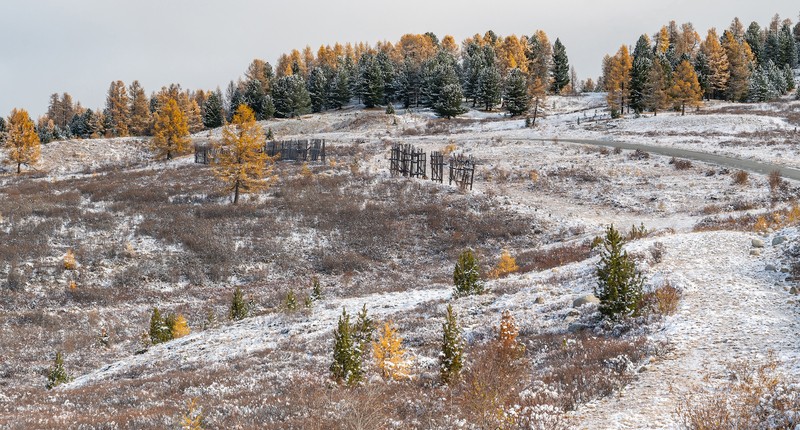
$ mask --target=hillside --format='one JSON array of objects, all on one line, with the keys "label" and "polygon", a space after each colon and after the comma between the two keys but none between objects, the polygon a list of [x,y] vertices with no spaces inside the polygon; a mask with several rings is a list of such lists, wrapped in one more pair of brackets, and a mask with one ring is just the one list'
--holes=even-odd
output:
[{"label": "hillside", "polygon": [[[61,141],[42,146],[42,161],[26,175],[0,174],[0,284],[3,288],[0,327],[0,428],[176,428],[193,397],[201,407],[208,428],[471,428],[612,429],[681,428],[681,408],[689,398],[726,389],[735,370],[771,362],[796,405],[800,404],[800,302],[797,295],[799,232],[791,208],[798,195],[798,182],[750,172],[742,182],[725,166],[567,141],[621,141],[663,148],[679,148],[774,164],[775,168],[800,168],[797,143],[800,102],[787,99],[765,104],[711,103],[699,112],[609,119],[603,94],[548,98],[547,116],[529,129],[521,119],[473,110],[453,120],[438,119],[429,110],[398,111],[396,115],[356,108],[260,123],[281,139],[326,138],[328,162],[308,165],[311,176],[298,163],[280,162],[274,187],[233,207],[207,166],[194,164],[192,154],[167,162],[152,160],[144,138]],[[669,284],[682,294],[674,315],[651,314],[615,324],[603,321],[595,303],[574,307],[573,301],[593,292],[598,253],[589,246],[612,223],[626,235],[632,225],[646,227],[625,245],[644,275],[648,292]],[[330,378],[333,332],[343,308],[354,316],[364,305],[374,320],[393,320],[412,358],[412,381],[387,384],[368,361],[366,382],[358,388],[339,387]],[[393,143],[410,143],[428,152],[449,149],[478,161],[474,189],[389,175],[389,152]],[[452,269],[460,251],[473,247],[486,275],[505,249],[515,257],[521,271],[487,282],[484,295],[453,296]],[[439,384],[439,341],[448,303],[458,312],[467,346],[464,382],[450,387]],[[514,316],[525,351],[522,362],[501,368],[488,346],[506,309]],[[140,338],[148,330],[152,306],[187,317],[192,334],[144,349]],[[46,376],[58,350],[73,381],[46,391]],[[234,288],[241,287],[252,308],[250,318],[229,322],[228,311]],[[313,276],[319,277],[325,295],[308,309],[303,306]],[[288,310],[284,300],[291,289],[300,297],[300,310]],[[220,137],[220,129],[193,135],[195,143]],[[64,268],[64,254],[74,250],[78,268]],[[759,214],[770,224],[753,228]]]}]

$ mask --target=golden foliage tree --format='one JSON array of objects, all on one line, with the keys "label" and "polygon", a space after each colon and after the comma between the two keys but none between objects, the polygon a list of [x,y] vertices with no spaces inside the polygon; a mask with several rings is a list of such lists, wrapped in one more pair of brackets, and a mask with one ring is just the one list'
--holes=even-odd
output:
[{"label": "golden foliage tree", "polygon": [[191,331],[186,320],[184,316],[179,313],[175,318],[173,323],[170,329],[173,340],[188,335]]},{"label": "golden foliage tree", "polygon": [[519,267],[516,263],[515,259],[507,250],[503,250],[501,254],[498,262],[496,266],[493,270],[491,275],[495,278],[499,278],[518,271]]},{"label": "golden foliage tree", "polygon": [[406,350],[402,348],[402,338],[398,335],[397,330],[392,321],[385,322],[377,340],[372,343],[373,353],[377,366],[381,371],[384,378],[398,380],[409,378],[407,354]]},{"label": "golden foliage tree", "polygon": [[514,318],[508,310],[503,312],[498,330],[498,343],[501,350],[510,353],[514,353],[521,352],[522,346],[518,341],[519,330],[517,326]]},{"label": "golden foliage tree", "polygon": [[275,158],[267,156],[262,149],[265,139],[262,128],[257,124],[253,111],[245,105],[239,105],[231,123],[223,128],[222,140],[216,144],[218,152],[218,158],[214,165],[215,174],[226,186],[228,191],[233,193],[233,204],[237,204],[241,193],[253,192],[267,188],[270,184],[272,173],[272,168]]},{"label": "golden foliage tree", "polygon": [[666,66],[660,59],[656,58],[650,68],[648,72],[645,88],[645,95],[644,99],[646,107],[652,110],[655,116],[659,110],[670,108],[672,100],[669,91],[669,78],[666,70]]},{"label": "golden foliage tree", "polygon": [[129,87],[130,105],[130,125],[129,130],[132,135],[137,136],[143,136],[147,133],[151,123],[151,115],[149,107],[149,101],[143,88],[136,79]]},{"label": "golden foliage tree", "polygon": [[681,114],[685,115],[685,108],[687,104],[691,106],[699,106],[702,99],[702,90],[699,84],[695,70],[688,60],[684,60],[678,66],[674,73],[673,80],[673,84],[670,90],[670,94],[676,103],[681,106]]},{"label": "golden foliage tree", "polygon": [[745,101],[749,90],[751,68],[754,58],[752,51],[746,41],[739,42],[731,31],[725,31],[722,40],[722,45],[728,60],[730,69],[730,79],[728,84],[727,93],[728,99],[736,101]]},{"label": "golden foliage tree", "polygon": [[713,28],[708,31],[706,39],[701,45],[701,50],[705,55],[707,59],[709,72],[708,81],[713,97],[721,95],[727,87],[730,78],[729,63],[725,50],[721,46],[716,30]]},{"label": "golden foliage tree", "polygon": [[666,54],[669,49],[670,45],[670,41],[669,32],[666,26],[662,26],[660,30],[655,36],[655,48],[657,53]]},{"label": "golden foliage tree", "polygon": [[612,110],[621,114],[630,93],[630,85],[632,64],[632,60],[627,46],[622,45],[615,56],[610,59],[609,75],[606,77],[605,82],[607,93],[607,100]]},{"label": "golden foliage tree", "polygon": [[193,398],[187,402],[187,411],[183,416],[181,422],[181,430],[203,430],[203,422],[204,418],[202,414],[202,408],[197,403],[197,399]]},{"label": "golden foliage tree", "polygon": [[21,165],[29,166],[36,163],[40,157],[40,141],[33,121],[26,110],[22,109],[13,109],[7,123],[7,134],[5,140],[5,145],[7,152],[7,157],[4,161],[8,164],[16,164],[17,174],[21,173]]},{"label": "golden foliage tree", "polygon": [[169,161],[175,154],[186,150],[190,142],[188,126],[187,121],[176,100],[170,97],[164,105],[163,104],[155,115],[154,130],[154,136],[152,142],[157,158],[165,157]]},{"label": "golden foliage tree", "polygon": [[546,101],[548,84],[538,76],[531,76],[528,91],[533,109],[533,114],[531,126],[535,126],[536,119],[541,116],[541,111]]},{"label": "golden foliage tree", "polygon": [[130,112],[128,96],[125,85],[122,81],[117,80],[110,84],[106,101],[106,112],[110,126],[110,130],[105,131],[113,136],[129,136]]}]

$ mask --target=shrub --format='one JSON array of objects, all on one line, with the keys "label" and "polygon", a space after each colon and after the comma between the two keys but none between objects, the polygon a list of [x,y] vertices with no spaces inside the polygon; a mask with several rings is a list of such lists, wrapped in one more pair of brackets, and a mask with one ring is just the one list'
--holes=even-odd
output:
[{"label": "shrub", "polygon": [[180,314],[173,318],[173,322],[170,327],[171,337],[173,339],[180,338],[190,334],[191,331],[186,320],[184,316]]},{"label": "shrub", "polygon": [[639,306],[642,295],[643,281],[641,274],[637,271],[633,260],[622,248],[623,240],[618,231],[612,225],[608,227],[601,252],[600,261],[597,266],[598,285],[595,289],[595,294],[600,300],[599,310],[607,318],[616,319],[633,314]]},{"label": "shrub", "polygon": [[629,155],[630,160],[646,160],[650,158],[650,154],[647,152],[643,151],[637,148],[634,152]]},{"label": "shrub", "polygon": [[46,387],[48,390],[54,388],[59,385],[69,382],[71,379],[65,369],[63,359],[62,353],[57,351],[53,367],[48,374]]},{"label": "shrub", "polygon": [[747,184],[749,180],[749,175],[748,171],[740,170],[733,174],[733,183],[736,185],[743,185],[741,186],[747,185]]},{"label": "shrub", "polygon": [[344,308],[341,316],[340,316],[337,329],[334,330],[333,361],[330,367],[330,371],[337,382],[343,382],[351,386],[356,384],[361,381],[363,377],[361,352],[359,347],[355,344],[355,340],[352,335],[353,328],[350,324],[350,320]]},{"label": "shrub", "polygon": [[657,314],[666,316],[676,314],[682,293],[679,289],[671,285],[668,280],[664,284],[642,295],[641,306],[643,310]]},{"label": "shrub", "polygon": [[77,268],[77,264],[74,253],[71,249],[69,249],[63,258],[63,265],[65,270],[74,270]]},{"label": "shrub", "polygon": [[152,344],[156,344],[169,341],[172,338],[171,325],[161,314],[158,308],[154,307],[151,315],[149,333],[149,339]]},{"label": "shrub", "polygon": [[626,238],[627,241],[630,241],[646,237],[649,233],[642,222],[639,227],[632,225],[630,230]]},{"label": "shrub", "polygon": [[453,276],[454,283],[457,295],[462,295],[479,294],[483,292],[483,286],[479,276],[479,268],[478,263],[472,251],[467,249],[460,254],[454,269]]},{"label": "shrub", "polygon": [[296,310],[297,306],[297,299],[295,294],[293,290],[289,290],[287,294],[285,304],[286,308],[288,311],[292,311]]},{"label": "shrub", "polygon": [[503,312],[498,330],[498,343],[502,352],[506,355],[514,356],[519,355],[523,352],[524,346],[519,343],[517,339],[519,331],[514,318],[508,310]]},{"label": "shrub", "polygon": [[322,300],[323,296],[321,285],[318,277],[314,276],[311,281],[312,285],[312,291],[310,297],[312,301],[317,301]]},{"label": "shrub", "polygon": [[458,379],[463,365],[463,354],[464,344],[461,335],[461,329],[458,323],[457,318],[452,308],[452,305],[448,305],[447,310],[446,320],[443,326],[443,331],[441,349],[439,356],[440,362],[440,376],[443,383],[448,384]]},{"label": "shrub", "polygon": [[672,163],[676,170],[685,170],[689,169],[693,166],[692,165],[691,161],[683,159],[677,159],[673,157],[670,161],[670,165]]},{"label": "shrub", "polygon": [[249,312],[248,305],[245,301],[241,289],[237,287],[234,292],[230,308],[229,315],[230,319],[234,321],[242,320],[248,316]]},{"label": "shrub", "polygon": [[181,420],[181,430],[203,430],[204,418],[202,414],[202,408],[197,403],[197,399],[193,398],[187,401],[187,409]]},{"label": "shrub", "polygon": [[786,186],[785,185],[785,182],[782,177],[780,170],[774,170],[769,173],[768,178],[768,182],[771,192],[775,192]]}]

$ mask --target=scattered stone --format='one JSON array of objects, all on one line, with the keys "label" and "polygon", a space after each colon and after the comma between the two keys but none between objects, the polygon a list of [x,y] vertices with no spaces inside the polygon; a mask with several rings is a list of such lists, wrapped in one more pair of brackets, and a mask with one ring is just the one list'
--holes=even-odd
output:
[{"label": "scattered stone", "polygon": [[750,255],[755,256],[759,256],[761,255],[761,251],[758,249],[754,249],[750,251]]},{"label": "scattered stone", "polygon": [[800,289],[799,291],[797,287],[792,287],[789,291],[789,293],[793,295],[797,295],[800,294]]},{"label": "scattered stone", "polygon": [[782,267],[780,270],[781,273],[789,273],[790,271],[790,269],[786,267]]},{"label": "scattered stone", "polygon": [[577,308],[587,304],[593,303],[598,304],[600,303],[600,299],[595,296],[596,295],[591,294],[587,294],[578,298],[573,301],[573,308]]},{"label": "scattered stone", "polygon": [[584,324],[573,322],[568,325],[568,330],[571,334],[572,333],[578,332],[584,330],[589,327],[588,326]]},{"label": "scattered stone", "polygon": [[760,239],[756,238],[755,238],[751,240],[752,246],[752,247],[757,248],[763,248],[764,246],[764,241]]},{"label": "scattered stone", "polygon": [[765,270],[771,272],[775,272],[777,271],[777,267],[772,264],[768,264],[765,266]]},{"label": "scattered stone", "polygon": [[535,304],[544,304],[544,298],[540,296],[535,299]]},{"label": "scattered stone", "polygon": [[786,240],[787,239],[783,236],[775,236],[772,241],[772,245],[775,246],[779,245],[785,242]]},{"label": "scattered stone", "polygon": [[580,316],[580,311],[579,311],[576,309],[572,309],[567,313],[567,317],[576,317]]}]

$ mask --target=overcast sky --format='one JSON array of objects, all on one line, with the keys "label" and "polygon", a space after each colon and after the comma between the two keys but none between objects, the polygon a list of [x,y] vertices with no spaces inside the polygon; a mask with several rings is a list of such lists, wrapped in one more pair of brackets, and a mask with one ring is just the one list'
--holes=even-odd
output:
[{"label": "overcast sky", "polygon": [[703,37],[708,27],[726,28],[736,15],[747,25],[754,20],[764,26],[776,12],[797,22],[800,5],[796,0],[676,0],[662,1],[620,0],[517,0],[500,2],[467,0],[346,1],[166,0],[7,0],[0,9],[0,40],[4,41],[0,62],[0,115],[7,116],[13,107],[26,107],[34,118],[46,111],[49,94],[67,92],[86,107],[102,107],[110,81],[121,80],[128,84],[137,78],[148,93],[172,82],[191,89],[224,87],[229,80],[239,77],[253,58],[262,58],[274,65],[279,54],[309,45],[316,51],[321,44],[384,40],[397,41],[402,34],[432,31],[441,38],[450,33],[459,41],[473,34],[492,29],[499,35],[530,34],[539,28],[547,32],[553,42],[558,36],[566,46],[569,59],[581,79],[598,77],[602,55],[615,52],[622,43],[633,44],[641,33],[652,34],[671,20],[693,23]]}]

